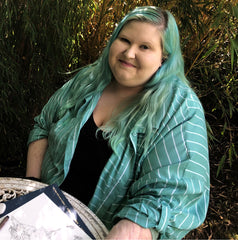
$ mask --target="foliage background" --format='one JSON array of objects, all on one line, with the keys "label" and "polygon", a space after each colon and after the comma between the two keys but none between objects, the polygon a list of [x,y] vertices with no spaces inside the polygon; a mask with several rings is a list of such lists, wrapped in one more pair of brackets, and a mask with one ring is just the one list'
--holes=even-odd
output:
[{"label": "foliage background", "polygon": [[203,104],[205,110],[209,132],[211,171],[211,197],[210,206],[207,218],[203,225],[189,234],[186,238],[228,238],[233,239],[238,238],[237,222],[238,204],[237,152],[238,136],[237,118],[238,76],[237,60],[238,52],[238,7],[237,0],[206,0],[202,1],[196,0],[126,0],[122,1],[102,0],[0,0],[0,143],[0,176],[23,176],[26,162],[27,142],[28,135],[33,123],[33,118],[37,115],[52,93],[71,77],[71,71],[94,61],[98,58],[117,22],[130,10],[137,6],[148,5],[154,5],[170,10],[176,18],[181,33],[181,44],[184,56],[187,77],[191,82]]}]

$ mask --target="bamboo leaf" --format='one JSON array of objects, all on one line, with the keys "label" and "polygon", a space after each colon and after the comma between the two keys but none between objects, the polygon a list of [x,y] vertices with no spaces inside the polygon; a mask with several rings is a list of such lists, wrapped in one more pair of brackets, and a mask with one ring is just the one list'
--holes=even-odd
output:
[{"label": "bamboo leaf", "polygon": [[226,154],[224,154],[221,159],[219,163],[219,165],[217,171],[216,177],[218,177],[220,173],[224,166],[226,158],[227,157]]},{"label": "bamboo leaf", "polygon": [[230,39],[231,45],[231,66],[232,70],[234,69],[234,65],[236,64],[235,58],[236,60],[238,56],[238,34],[235,39],[230,38],[232,39]]},{"label": "bamboo leaf", "polygon": [[228,152],[229,156],[229,157],[228,160],[229,158],[229,163],[230,167],[232,167],[233,155],[233,145],[231,145]]},{"label": "bamboo leaf", "polygon": [[218,46],[218,44],[216,44],[212,46],[202,57],[202,59],[204,59],[208,57],[213,51],[214,53],[214,51]]},{"label": "bamboo leaf", "polygon": [[206,121],[206,125],[208,136],[209,141],[215,142],[214,141],[218,142],[218,139],[215,138],[214,133],[208,121]]},{"label": "bamboo leaf", "polygon": [[231,6],[232,11],[231,11],[233,16],[237,18],[238,20],[238,4],[235,6]]}]

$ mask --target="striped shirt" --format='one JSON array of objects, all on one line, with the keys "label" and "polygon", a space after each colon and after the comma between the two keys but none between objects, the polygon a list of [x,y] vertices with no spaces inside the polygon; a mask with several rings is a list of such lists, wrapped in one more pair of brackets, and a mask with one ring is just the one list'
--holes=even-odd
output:
[{"label": "striped shirt", "polygon": [[[181,83],[172,90],[168,98],[161,109],[157,114],[157,120],[153,127],[152,142],[146,154],[142,154],[141,147],[145,130],[143,126],[135,126],[130,133],[129,142],[121,142],[113,152],[102,172],[92,198],[88,206],[102,221],[109,230],[119,219],[127,218],[145,228],[156,229],[161,239],[181,239],[190,231],[202,224],[206,216],[209,200],[209,192],[210,188],[207,134],[203,108],[195,93],[188,87]],[[48,148],[42,166],[42,181],[50,184],[54,183],[61,184],[69,171],[69,166],[75,150],[80,130],[92,113],[100,97],[101,93],[89,97],[76,109],[67,111],[61,119],[56,119],[56,114],[62,104],[70,93],[73,80],[71,80],[55,93],[44,107],[40,115],[35,118],[35,125],[29,136],[28,143],[43,138],[48,138]],[[86,158],[80,161],[87,161]]]}]

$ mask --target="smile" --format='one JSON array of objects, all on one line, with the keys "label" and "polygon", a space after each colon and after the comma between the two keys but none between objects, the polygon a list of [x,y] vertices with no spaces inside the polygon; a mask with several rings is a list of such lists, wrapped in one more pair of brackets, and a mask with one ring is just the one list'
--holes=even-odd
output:
[{"label": "smile", "polygon": [[136,68],[136,66],[129,62],[119,59],[119,61],[123,66],[128,67],[132,67]]}]

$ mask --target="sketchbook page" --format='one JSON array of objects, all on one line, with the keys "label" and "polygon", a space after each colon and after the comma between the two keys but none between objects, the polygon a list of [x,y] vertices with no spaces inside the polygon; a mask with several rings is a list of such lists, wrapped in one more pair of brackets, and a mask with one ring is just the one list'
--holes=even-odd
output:
[{"label": "sketchbook page", "polygon": [[80,217],[77,212],[72,206],[67,199],[63,193],[60,189],[56,184],[53,184],[48,186],[29,193],[25,195],[16,198],[8,201],[5,203],[6,207],[5,211],[1,214],[0,215],[0,219],[14,210],[33,199],[42,193],[45,193],[56,205],[75,222],[79,227],[83,229],[83,230],[87,235],[93,239],[95,239],[95,238],[84,222]]},{"label": "sketchbook page", "polygon": [[62,211],[66,214],[81,228],[93,239],[95,239],[95,238],[84,222],[80,217],[77,212],[70,203],[65,196],[58,186],[55,184],[53,184],[45,188],[44,192],[57,206],[61,208]]},{"label": "sketchbook page", "polygon": [[5,225],[1,228],[0,233],[0,239],[9,240],[16,240],[20,239],[29,240],[61,240],[70,239],[74,240],[85,239],[91,239],[82,229],[77,226],[75,222],[60,209],[45,193],[42,193],[36,197],[25,204],[24,204],[8,214],[9,218]]}]

